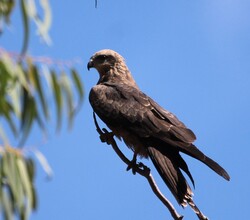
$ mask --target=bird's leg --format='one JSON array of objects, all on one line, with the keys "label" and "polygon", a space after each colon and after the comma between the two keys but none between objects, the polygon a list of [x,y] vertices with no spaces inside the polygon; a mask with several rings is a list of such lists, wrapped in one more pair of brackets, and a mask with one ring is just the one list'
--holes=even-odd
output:
[{"label": "bird's leg", "polygon": [[115,139],[113,139],[114,135],[113,132],[106,131],[108,130],[104,128],[105,129],[101,129],[104,131],[100,134],[100,138],[101,142],[106,143],[109,145],[113,143],[111,142]]},{"label": "bird's leg", "polygon": [[131,168],[132,170],[132,172],[135,176],[136,172],[136,168],[138,167],[137,162],[137,153],[135,150],[133,157],[133,158],[130,162],[126,170],[129,171]]}]

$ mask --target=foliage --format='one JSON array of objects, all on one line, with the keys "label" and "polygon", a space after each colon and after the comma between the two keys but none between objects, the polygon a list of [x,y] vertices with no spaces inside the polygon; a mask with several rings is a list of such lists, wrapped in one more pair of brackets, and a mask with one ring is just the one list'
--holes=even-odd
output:
[{"label": "foliage", "polygon": [[[52,118],[56,118],[56,129],[60,130],[65,119],[69,127],[71,127],[77,112],[82,103],[84,94],[82,82],[76,70],[72,67],[75,62],[71,62],[57,61],[49,58],[28,56],[26,53],[28,47],[30,28],[30,21],[34,21],[37,27],[37,32],[48,45],[51,41],[48,33],[51,23],[51,10],[48,0],[40,0],[39,12],[42,11],[43,17],[38,14],[37,6],[34,0],[0,0],[0,32],[4,31],[4,25],[8,25],[11,21],[11,15],[15,6],[21,10],[24,34],[22,48],[20,54],[7,51],[0,47],[0,214],[7,220],[17,219],[25,220],[29,218],[31,212],[37,208],[37,204],[36,191],[34,183],[35,166],[34,157],[30,155],[31,150],[27,149],[24,144],[35,122],[42,131],[46,134],[48,125]],[[38,149],[32,151],[45,170],[49,175],[52,171],[46,159]],[[19,148],[11,146],[10,139],[14,137],[19,143]],[[50,117],[53,113],[57,117]],[[52,112],[53,107],[56,111]]]},{"label": "foliage", "polygon": [[[3,117],[6,121],[15,137],[22,136],[21,143],[22,144],[28,135],[33,124],[37,122],[40,128],[45,132],[45,124],[50,120],[50,109],[51,105],[48,105],[50,96],[53,93],[56,110],[57,120],[57,129],[60,129],[62,120],[63,110],[65,106],[69,126],[72,125],[73,120],[78,108],[82,102],[83,98],[83,87],[79,75],[74,69],[70,69],[70,75],[66,73],[64,69],[58,72],[44,64],[41,68],[33,62],[32,58],[29,57],[18,63],[12,59],[8,53],[0,50],[0,80],[1,84],[0,91],[0,117]],[[6,143],[8,143],[4,130],[1,128],[0,137]],[[75,105],[76,101],[74,98],[77,94],[79,97],[78,106]],[[18,125],[20,122],[20,129],[18,129]]]},{"label": "foliage", "polygon": [[27,219],[30,214],[31,210],[36,210],[37,204],[36,193],[34,183],[35,165],[33,159],[24,157],[20,150],[16,150],[12,148],[6,147],[5,150],[1,149],[0,168],[0,180],[1,178],[0,187],[0,199],[3,211],[3,215],[5,219],[13,219],[14,215],[20,216],[20,219]]}]

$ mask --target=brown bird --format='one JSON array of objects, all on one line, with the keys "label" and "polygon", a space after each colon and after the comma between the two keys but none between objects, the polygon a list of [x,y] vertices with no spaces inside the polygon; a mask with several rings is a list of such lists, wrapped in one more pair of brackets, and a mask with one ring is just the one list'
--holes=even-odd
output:
[{"label": "brown bird", "polygon": [[91,90],[89,96],[89,100],[94,111],[106,124],[119,139],[123,139],[126,144],[134,153],[134,157],[131,163],[136,163],[136,156],[138,155],[146,158],[150,157],[153,163],[164,181],[180,205],[185,206],[192,197],[193,193],[182,172],[183,171],[187,174],[194,186],[194,181],[192,176],[186,163],[181,156],[179,152],[184,153],[204,163],[218,174],[227,180],[230,179],[229,175],[220,165],[204,154],[193,144],[196,138],[195,134],[189,129],[172,113],[164,109],[148,96],[141,91],[137,85],[125,63],[124,58],[115,51],[106,49],[96,52],[90,59],[87,65],[88,69],[95,68],[99,73],[99,81]]}]

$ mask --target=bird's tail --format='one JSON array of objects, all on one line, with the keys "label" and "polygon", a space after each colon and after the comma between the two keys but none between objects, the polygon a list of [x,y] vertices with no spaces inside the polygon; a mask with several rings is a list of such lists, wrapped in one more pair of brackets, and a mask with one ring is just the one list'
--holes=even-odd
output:
[{"label": "bird's tail", "polygon": [[[188,170],[186,163],[184,161],[178,153],[174,156],[181,160],[174,160],[172,156],[168,157],[164,155],[159,151],[155,148],[149,146],[148,151],[149,155],[158,172],[180,205],[185,206],[186,206],[189,200],[192,199],[193,193],[190,187],[182,173],[180,169],[184,170],[187,173],[193,183],[193,181],[192,177]],[[183,165],[182,161],[186,164]]]},{"label": "bird's tail", "polygon": [[177,146],[181,147],[180,148],[180,151],[187,154],[192,157],[197,159],[198,160],[199,160],[205,164],[225,179],[228,180],[230,180],[230,176],[229,175],[220,165],[210,158],[201,152],[196,146],[192,144],[189,146],[188,147],[184,146],[184,148],[181,144]]},{"label": "bird's tail", "polygon": [[163,155],[160,151],[153,147],[149,147],[148,150],[149,155],[156,168],[160,175],[175,197],[179,204],[185,207],[188,203],[190,207],[191,207],[198,217],[200,219],[209,220],[200,210],[196,205],[193,200],[193,193],[185,178],[181,172],[181,170],[185,171],[190,178],[194,185],[194,182],[192,177],[185,162],[181,157],[179,153],[175,152],[167,156]]}]

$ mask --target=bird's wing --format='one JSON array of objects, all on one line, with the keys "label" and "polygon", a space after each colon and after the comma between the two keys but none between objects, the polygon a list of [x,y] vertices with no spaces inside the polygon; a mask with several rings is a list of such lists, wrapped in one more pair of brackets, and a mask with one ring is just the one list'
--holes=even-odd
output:
[{"label": "bird's wing", "polygon": [[164,139],[168,138],[178,142],[191,143],[195,140],[195,136],[191,130],[185,127],[183,123],[178,120],[176,116],[160,107],[156,102],[142,92],[137,88],[124,84],[105,83],[105,84],[98,85],[93,88],[90,94],[90,102],[96,112],[106,124],[121,125],[127,128],[140,137],[147,137],[151,136],[160,137],[160,134],[164,135]]},{"label": "bird's wing", "polygon": [[[227,179],[229,179],[227,172],[218,164],[206,156],[191,143],[195,140],[195,135],[171,113],[162,108],[150,98],[138,89],[125,84],[115,84],[107,83],[95,86],[90,93],[90,102],[94,110],[103,121],[110,127],[118,129],[118,131],[121,126],[129,131],[130,136],[136,136],[148,141],[147,148],[148,153],[158,171],[176,198],[179,203],[185,205],[184,198],[191,196],[192,192],[179,169],[182,169],[190,178],[194,185],[194,182],[186,163],[179,154],[179,151],[183,152],[199,160],[204,163],[220,175]],[[134,141],[133,137],[130,140]]]}]

